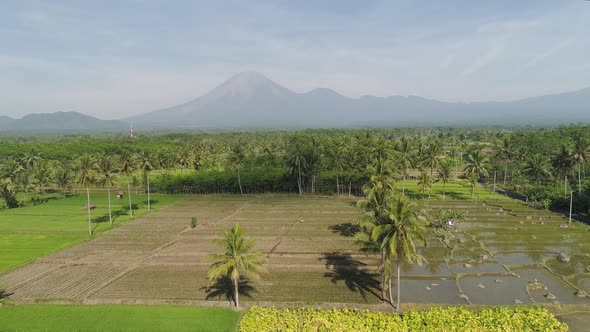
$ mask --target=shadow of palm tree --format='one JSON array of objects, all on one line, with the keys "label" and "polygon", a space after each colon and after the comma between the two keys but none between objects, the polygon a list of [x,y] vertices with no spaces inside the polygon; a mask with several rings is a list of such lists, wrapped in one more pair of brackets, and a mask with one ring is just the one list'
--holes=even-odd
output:
[{"label": "shadow of palm tree", "polygon": [[[210,300],[214,299],[221,300],[223,296],[223,298],[230,302],[230,305],[234,301],[233,288],[233,283],[229,277],[218,278],[211,286],[200,288],[205,290],[206,294],[206,300]],[[252,293],[255,292],[255,288],[251,286],[250,281],[242,277],[239,282],[239,295],[247,297],[252,299]]]},{"label": "shadow of palm tree", "polygon": [[333,231],[333,233],[338,233],[342,236],[347,237],[353,237],[360,229],[358,225],[350,223],[344,223],[342,224],[332,225],[328,227],[329,229]]},{"label": "shadow of palm tree", "polygon": [[0,300],[3,299],[10,297],[12,294],[13,293],[9,293],[2,289],[0,289]]},{"label": "shadow of palm tree", "polygon": [[335,252],[331,253],[325,253],[323,259],[326,259],[326,268],[333,270],[325,273],[323,277],[331,278],[331,282],[335,284],[339,281],[343,281],[349,290],[360,294],[367,301],[367,294],[370,294],[382,300],[381,296],[376,292],[380,290],[380,285],[377,279],[379,274],[371,272],[366,268],[366,264],[352,258],[350,253],[342,253]]}]

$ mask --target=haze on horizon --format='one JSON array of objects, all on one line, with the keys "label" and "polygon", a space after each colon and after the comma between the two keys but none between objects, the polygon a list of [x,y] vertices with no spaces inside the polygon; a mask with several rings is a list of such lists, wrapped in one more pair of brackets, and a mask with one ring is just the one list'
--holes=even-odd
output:
[{"label": "haze on horizon", "polygon": [[253,70],[296,92],[303,92],[326,86],[352,98],[364,95],[414,95],[445,101],[473,101],[506,100],[577,90],[590,86],[590,1],[448,1],[444,2],[330,0],[319,3],[295,1],[179,1],[172,5],[165,1],[109,1],[99,4],[74,1],[25,1],[3,1],[0,7],[0,115],[19,117],[26,114],[74,110],[105,119],[115,119],[173,106],[201,96],[238,72]]}]

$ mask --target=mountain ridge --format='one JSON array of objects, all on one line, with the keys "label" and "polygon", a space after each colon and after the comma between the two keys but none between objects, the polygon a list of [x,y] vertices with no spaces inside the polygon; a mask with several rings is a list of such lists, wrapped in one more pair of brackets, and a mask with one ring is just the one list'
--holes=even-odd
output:
[{"label": "mountain ridge", "polygon": [[[249,71],[237,74],[202,96],[183,104],[130,117],[125,120],[146,126],[161,127],[277,127],[340,127],[371,123],[389,126],[456,124],[523,124],[536,123],[542,120],[542,124],[575,122],[579,121],[590,122],[590,87],[570,92],[519,99],[511,101],[479,102],[447,102],[416,96],[364,96],[357,98],[348,97],[328,88],[318,88],[302,93],[298,93],[286,88],[258,73]],[[538,111],[546,112],[540,115]]]}]

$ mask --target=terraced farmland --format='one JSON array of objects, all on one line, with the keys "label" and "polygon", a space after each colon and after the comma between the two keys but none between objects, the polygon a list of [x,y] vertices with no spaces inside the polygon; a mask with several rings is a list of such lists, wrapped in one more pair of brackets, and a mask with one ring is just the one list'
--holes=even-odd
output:
[{"label": "terraced farmland", "polygon": [[[309,302],[351,303],[371,305],[380,303],[377,271],[378,257],[360,254],[352,238],[355,220],[360,211],[354,207],[352,200],[327,198],[297,198],[286,196],[228,197],[209,197],[188,198],[102,234],[92,241],[82,243],[45,257],[31,264],[0,275],[0,282],[13,299],[23,302],[49,301],[83,303],[181,303],[202,304],[206,301],[221,301],[226,304],[227,284],[207,285],[206,272],[212,261],[210,254],[219,251],[212,240],[220,238],[223,231],[238,222],[257,242],[256,249],[267,254],[266,266],[269,273],[262,276],[262,280],[243,288],[248,295],[242,297],[244,301],[264,303]],[[404,266],[402,282],[402,301],[421,303],[505,304],[539,302],[588,303],[588,298],[579,296],[590,291],[589,255],[590,233],[586,227],[578,224],[567,226],[567,220],[555,214],[530,208],[516,201],[502,200],[486,202],[449,200],[445,201],[422,201],[422,208],[432,215],[439,209],[455,209],[465,211],[467,220],[459,224],[446,245],[432,236],[427,247],[420,250],[429,259],[425,266]],[[556,256],[562,251],[571,256],[570,263],[557,262]],[[189,223],[192,216],[198,217],[198,228],[190,229]],[[533,288],[535,281],[543,286]]]}]

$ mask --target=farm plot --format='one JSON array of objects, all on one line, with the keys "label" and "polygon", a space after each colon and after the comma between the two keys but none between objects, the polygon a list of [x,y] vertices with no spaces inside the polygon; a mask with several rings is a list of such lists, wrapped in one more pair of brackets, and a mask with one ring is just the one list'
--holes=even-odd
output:
[{"label": "farm plot", "polygon": [[[360,212],[352,200],[327,198],[300,198],[280,196],[219,197],[191,197],[105,233],[96,239],[68,248],[29,265],[0,276],[0,284],[8,285],[7,292],[12,298],[31,301],[58,299],[88,303],[202,303],[206,301],[220,301],[227,304],[228,284],[222,281],[210,285],[206,278],[207,269],[213,261],[210,254],[220,252],[214,241],[235,223],[239,223],[257,243],[255,249],[266,254],[265,265],[268,271],[261,280],[244,283],[242,300],[251,303],[319,302],[370,304],[380,303],[378,256],[361,254],[354,242],[355,222]],[[581,296],[590,291],[590,258],[587,254],[590,233],[586,227],[575,223],[569,226],[564,218],[546,211],[532,209],[519,202],[506,200],[488,202],[456,200],[421,201],[420,208],[432,215],[442,208],[465,211],[466,219],[457,225],[446,243],[430,235],[427,246],[419,249],[429,262],[423,266],[403,265],[402,300],[406,302],[427,303],[443,303],[504,304],[537,302],[588,303],[588,298]],[[569,262],[559,262],[556,257],[562,251],[571,257]],[[189,225],[192,216],[198,217],[198,226],[192,230]],[[55,287],[56,280],[64,280],[64,285]]]}]

